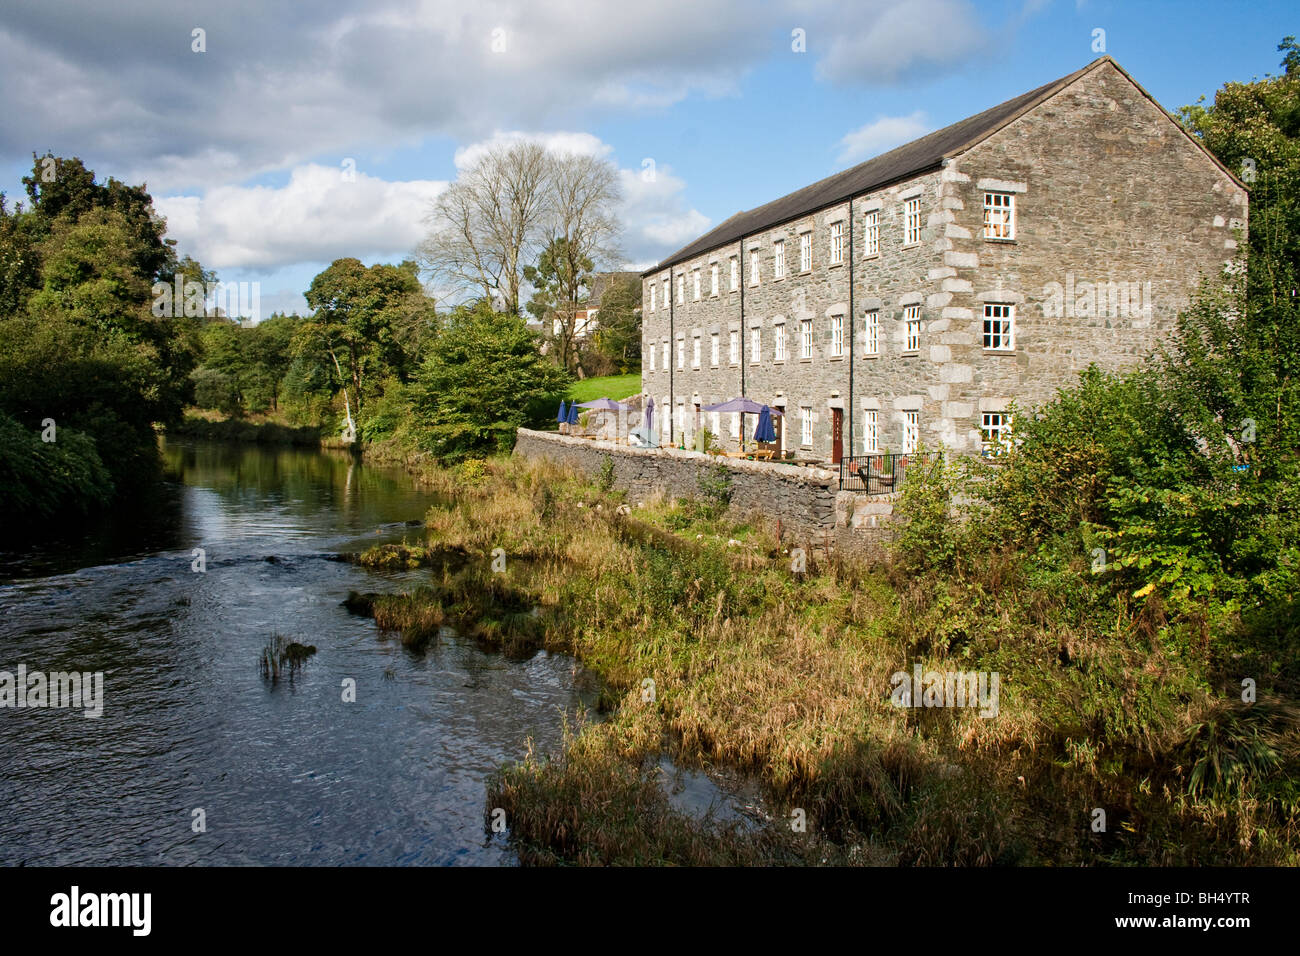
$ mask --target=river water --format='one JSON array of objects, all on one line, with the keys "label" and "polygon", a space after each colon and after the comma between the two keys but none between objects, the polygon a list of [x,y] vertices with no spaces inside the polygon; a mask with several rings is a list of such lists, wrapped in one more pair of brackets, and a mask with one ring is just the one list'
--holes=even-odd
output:
[{"label": "river water", "polygon": [[[170,481],[146,507],[118,513],[72,538],[51,538],[0,556],[0,670],[104,672],[103,717],[87,718],[80,709],[0,709],[0,864],[510,865],[517,861],[503,836],[484,833],[485,777],[500,764],[523,756],[530,736],[542,753],[558,751],[563,715],[595,702],[595,688],[570,657],[542,652],[525,661],[509,661],[451,633],[415,655],[339,605],[350,591],[402,591],[426,572],[380,573],[329,558],[377,543],[415,538],[431,499],[399,471],[362,465],[343,453],[169,441],[164,450]],[[293,679],[273,683],[259,673],[257,658],[273,632],[318,649]],[[343,701],[346,680],[355,681],[356,702]],[[194,549],[203,549],[205,570],[195,571]]]}]

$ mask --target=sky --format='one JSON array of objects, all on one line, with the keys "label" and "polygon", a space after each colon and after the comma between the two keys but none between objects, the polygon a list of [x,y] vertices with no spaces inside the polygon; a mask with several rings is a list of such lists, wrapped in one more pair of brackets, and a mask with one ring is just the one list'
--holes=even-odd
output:
[{"label": "sky", "polygon": [[1067,74],[1108,53],[1169,110],[1212,96],[1222,84],[1280,73],[1278,41],[1299,31],[1294,3],[1120,0],[324,0],[309,5],[285,0],[116,0],[112,3],[5,0],[0,15],[0,191],[18,201],[33,153],[80,157],[100,177],[147,185],[182,254],[191,254],[227,282],[260,282],[262,312],[307,309],[301,293],[332,260],[350,255],[370,264],[408,259],[425,233],[430,204],[486,147],[499,142],[529,138],[557,151],[599,154],[620,170],[623,268],[647,268],[726,218]]}]

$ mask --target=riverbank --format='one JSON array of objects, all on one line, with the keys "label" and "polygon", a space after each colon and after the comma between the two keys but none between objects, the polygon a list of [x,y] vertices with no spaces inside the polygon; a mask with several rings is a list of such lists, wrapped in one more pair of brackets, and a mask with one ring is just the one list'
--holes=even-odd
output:
[{"label": "riverbank", "polygon": [[[771,525],[730,521],[708,501],[632,501],[546,463],[493,459],[448,471],[423,463],[423,481],[446,492],[426,521],[440,563],[425,588],[388,600],[380,623],[397,632],[451,619],[481,640],[523,652],[536,646],[572,652],[604,681],[608,720],[574,728],[561,755],[549,760],[537,755],[499,771],[489,787],[487,810],[503,809],[521,858],[534,863],[1198,864],[1295,863],[1297,835],[1285,790],[1295,759],[1290,704],[1262,701],[1250,719],[1216,701],[1198,667],[1159,652],[1140,622],[1103,626],[1027,578],[1012,555],[975,576],[914,574],[833,554],[801,564]],[[655,774],[664,754],[685,766],[721,765],[762,781],[771,820],[748,829],[674,812]],[[997,674],[1001,692],[992,707],[938,707],[917,688],[916,706],[898,707],[898,674],[909,676],[920,671]],[[1237,788],[1204,788],[1206,761],[1242,762],[1253,739],[1275,756],[1240,773]],[[380,549],[363,561],[390,560]],[[1077,587],[1093,587],[1081,570]]]},{"label": "riverbank", "polygon": [[228,419],[209,413],[200,414],[191,412],[177,425],[168,429],[167,434],[174,437],[206,441],[221,441],[273,445],[287,445],[305,447],[343,447],[340,441],[326,437],[325,430],[318,426],[298,426],[266,419]]}]

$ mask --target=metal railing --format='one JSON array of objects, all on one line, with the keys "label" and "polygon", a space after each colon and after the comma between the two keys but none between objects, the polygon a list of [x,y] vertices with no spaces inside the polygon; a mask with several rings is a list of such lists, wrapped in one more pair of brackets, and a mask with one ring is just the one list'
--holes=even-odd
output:
[{"label": "metal railing", "polygon": [[934,456],[929,454],[905,453],[877,453],[863,456],[843,457],[840,462],[840,489],[864,491],[868,494],[889,494],[901,490],[908,468],[930,463]]}]

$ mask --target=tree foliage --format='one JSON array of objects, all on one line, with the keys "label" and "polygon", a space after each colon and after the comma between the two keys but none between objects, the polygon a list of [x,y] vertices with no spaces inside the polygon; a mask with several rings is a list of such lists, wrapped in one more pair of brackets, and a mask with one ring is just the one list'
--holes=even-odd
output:
[{"label": "tree foliage", "polygon": [[565,372],[545,360],[539,353],[537,340],[517,315],[495,312],[487,302],[455,309],[440,332],[436,346],[421,365],[413,391],[413,407],[423,449],[448,462],[509,450],[517,428],[546,415],[542,406],[553,408],[572,380]]}]

